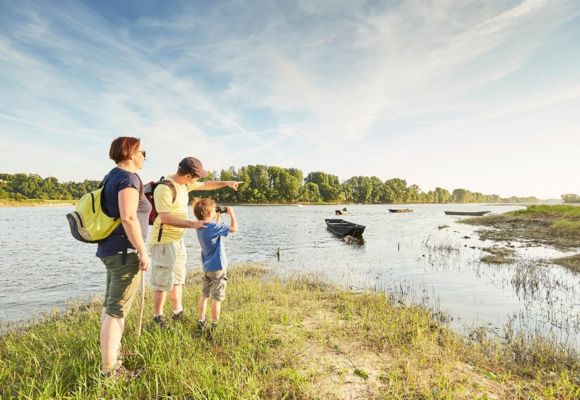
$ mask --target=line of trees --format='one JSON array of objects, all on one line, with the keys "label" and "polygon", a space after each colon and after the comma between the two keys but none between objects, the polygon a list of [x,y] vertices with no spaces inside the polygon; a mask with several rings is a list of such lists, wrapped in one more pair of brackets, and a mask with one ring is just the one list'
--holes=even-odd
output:
[{"label": "line of trees", "polygon": [[[461,188],[451,191],[438,187],[426,193],[415,184],[408,185],[404,179],[394,178],[383,181],[379,177],[354,176],[341,183],[338,176],[323,172],[311,172],[305,177],[300,169],[261,165],[249,165],[237,169],[233,167],[210,174],[207,179],[236,180],[244,182],[237,191],[225,190],[206,192],[194,192],[195,196],[211,196],[221,203],[293,203],[297,202],[318,203],[361,203],[370,204],[393,203],[466,203],[537,202],[537,197],[521,197],[502,198],[497,195],[488,195]],[[59,183],[55,177],[44,178],[34,174],[0,174],[0,199],[11,199],[15,200],[36,199],[70,200],[79,198],[85,193],[97,188],[99,181],[89,180]]]},{"label": "line of trees", "polygon": [[0,173],[0,199],[7,199],[19,201],[29,199],[58,200],[71,200],[80,198],[83,194],[96,189],[101,181],[85,180],[82,182],[71,182],[59,183],[57,179],[53,177],[43,178],[35,174],[26,174],[22,173],[14,174],[10,174]]},{"label": "line of trees", "polygon": [[370,204],[393,203],[405,204],[414,203],[483,203],[522,202],[531,203],[539,201],[536,197],[518,197],[502,198],[498,195],[488,195],[461,188],[450,191],[439,187],[425,193],[415,184],[408,185],[404,179],[394,178],[383,181],[379,177],[354,176],[341,183],[338,176],[319,171],[309,173],[305,178],[301,170],[262,165],[249,165],[237,169],[233,167],[210,174],[208,179],[235,180],[244,182],[236,192],[227,190],[203,193],[195,193],[195,196],[213,196],[218,202],[229,203],[284,203],[303,202],[316,203],[320,202],[339,203],[345,202]]}]

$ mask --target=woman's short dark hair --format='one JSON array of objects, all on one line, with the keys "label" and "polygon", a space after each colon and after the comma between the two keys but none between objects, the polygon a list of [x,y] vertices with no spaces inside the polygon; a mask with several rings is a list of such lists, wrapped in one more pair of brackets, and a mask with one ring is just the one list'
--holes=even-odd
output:
[{"label": "woman's short dark hair", "polygon": [[115,139],[111,144],[109,153],[109,157],[116,163],[129,159],[130,157],[138,151],[140,144],[140,139],[133,137],[126,137],[122,136]]}]

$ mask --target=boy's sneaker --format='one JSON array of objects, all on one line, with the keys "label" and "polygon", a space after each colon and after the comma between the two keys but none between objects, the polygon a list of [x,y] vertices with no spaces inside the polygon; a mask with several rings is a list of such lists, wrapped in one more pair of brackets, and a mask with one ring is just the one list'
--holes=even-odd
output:
[{"label": "boy's sneaker", "polygon": [[181,322],[185,321],[184,310],[182,310],[177,313],[172,313],[172,320],[175,322]]},{"label": "boy's sneaker", "polygon": [[218,326],[218,323],[216,322],[212,322],[207,331],[208,337],[211,338],[212,338]]},{"label": "boy's sneaker", "polygon": [[153,321],[158,327],[164,329],[168,327],[167,321],[163,315],[157,315],[159,316],[154,316]]}]

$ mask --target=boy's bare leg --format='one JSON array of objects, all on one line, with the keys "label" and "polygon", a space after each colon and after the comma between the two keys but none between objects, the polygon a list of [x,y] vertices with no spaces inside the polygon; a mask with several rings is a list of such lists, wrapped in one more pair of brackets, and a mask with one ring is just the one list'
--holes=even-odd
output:
[{"label": "boy's bare leg", "polygon": [[221,302],[214,299],[212,299],[211,310],[211,312],[212,322],[216,323],[220,320],[219,319],[221,308]]},{"label": "boy's bare leg", "polygon": [[155,316],[158,315],[162,315],[163,313],[164,304],[166,299],[166,292],[165,292],[157,290],[154,291],[153,302],[153,311]]},{"label": "boy's bare leg", "polygon": [[200,298],[198,304],[198,320],[201,321],[205,321],[205,318],[207,307],[208,298],[206,297],[200,296]]}]

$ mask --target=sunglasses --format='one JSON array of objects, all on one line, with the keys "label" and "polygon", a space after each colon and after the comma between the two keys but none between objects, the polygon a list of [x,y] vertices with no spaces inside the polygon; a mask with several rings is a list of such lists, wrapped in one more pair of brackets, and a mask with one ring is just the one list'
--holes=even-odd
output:
[{"label": "sunglasses", "polygon": [[146,151],[144,150],[138,150],[138,152],[142,154],[145,159],[146,157]]}]

